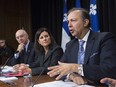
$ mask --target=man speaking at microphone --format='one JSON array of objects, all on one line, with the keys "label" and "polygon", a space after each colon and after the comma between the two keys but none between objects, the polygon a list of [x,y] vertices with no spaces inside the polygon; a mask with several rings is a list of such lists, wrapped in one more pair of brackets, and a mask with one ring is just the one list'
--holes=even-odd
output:
[{"label": "man speaking at microphone", "polygon": [[31,60],[32,56],[31,58],[31,52],[33,47],[33,43],[31,41],[30,43],[29,37],[27,33],[24,29],[20,29],[18,30],[17,31],[15,35],[15,37],[16,39],[19,44],[17,50],[12,58],[8,63],[7,65],[14,66],[14,65],[22,63],[29,64],[29,62],[33,61]]},{"label": "man speaking at microphone", "polygon": [[[59,65],[47,68],[50,70],[52,70],[47,73],[50,77],[52,77],[56,76],[56,80],[58,80],[62,77],[66,75],[68,75],[67,76],[66,80],[70,80],[80,85],[89,84],[96,85],[100,85],[100,79],[106,77],[116,78],[116,49],[115,44],[114,37],[111,33],[105,32],[95,32],[91,30],[90,25],[91,25],[90,16],[88,11],[82,8],[72,8],[72,9],[68,11],[68,13],[67,20],[69,29],[72,36],[75,37],[75,38],[68,43],[67,43],[65,52],[62,58],[61,57],[61,62],[59,62]],[[63,62],[65,63],[62,63]]]}]

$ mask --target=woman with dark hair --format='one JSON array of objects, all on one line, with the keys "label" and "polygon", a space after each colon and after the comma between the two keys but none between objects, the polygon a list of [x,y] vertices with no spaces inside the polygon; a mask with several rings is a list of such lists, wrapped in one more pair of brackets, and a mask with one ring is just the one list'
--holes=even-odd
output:
[{"label": "woman with dark hair", "polygon": [[[36,33],[35,38],[34,49],[35,50],[31,53],[36,56],[35,57],[33,60],[33,62],[29,64],[29,68],[26,64],[20,64],[20,68],[19,66],[18,70],[24,72],[28,72],[32,74],[33,75],[35,75],[40,74],[44,69],[44,74],[46,74],[48,70],[46,69],[50,66],[53,66],[58,64],[58,62],[61,58],[63,54],[63,51],[61,47],[59,46],[58,46],[50,32],[49,32],[47,28],[40,28]],[[16,66],[15,68],[17,68]]]},{"label": "woman with dark hair", "polygon": [[[50,47],[51,48],[55,46],[54,45],[56,46],[57,45],[53,37],[49,31],[48,32],[47,28],[41,28],[36,32],[35,38],[35,42],[34,46],[35,44],[34,48],[35,46],[35,50],[38,54],[38,52],[48,51]],[[46,43],[44,43],[45,41]],[[42,33],[43,33],[43,34],[42,35]],[[43,41],[42,42],[42,40],[43,40]],[[46,42],[46,41],[47,41],[48,42]],[[47,48],[46,49],[46,47],[47,47]]]}]

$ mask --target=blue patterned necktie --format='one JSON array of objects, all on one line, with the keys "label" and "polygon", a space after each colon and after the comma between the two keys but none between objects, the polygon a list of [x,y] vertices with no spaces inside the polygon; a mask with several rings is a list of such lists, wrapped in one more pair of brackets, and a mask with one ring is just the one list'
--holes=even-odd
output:
[{"label": "blue patterned necktie", "polygon": [[78,64],[84,64],[84,55],[85,53],[83,45],[85,41],[81,40],[80,39],[79,44],[78,57]]}]

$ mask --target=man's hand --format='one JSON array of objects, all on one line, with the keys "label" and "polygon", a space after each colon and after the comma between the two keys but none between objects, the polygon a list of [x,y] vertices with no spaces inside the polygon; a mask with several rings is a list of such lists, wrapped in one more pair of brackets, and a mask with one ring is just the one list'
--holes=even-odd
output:
[{"label": "man's hand", "polygon": [[100,80],[101,83],[105,83],[109,85],[109,87],[116,87],[116,80],[114,79],[108,78],[104,78]]},{"label": "man's hand", "polygon": [[20,51],[24,50],[24,44],[22,43],[18,45],[17,51],[22,52]]},{"label": "man's hand", "polygon": [[56,80],[58,80],[63,76],[73,72],[78,72],[78,64],[70,63],[66,63],[58,62],[59,65],[51,67],[48,67],[48,70],[52,70],[47,73],[50,77],[54,77],[54,76],[58,75],[56,78]]},{"label": "man's hand", "polygon": [[81,75],[75,73],[71,73],[69,77],[69,80],[71,80],[75,83],[79,85],[82,85],[87,83],[81,76]]},{"label": "man's hand", "polygon": [[26,65],[28,64],[24,64],[23,63],[15,65],[13,67],[16,71],[24,73],[29,72],[27,73],[32,73],[31,68],[30,70],[29,66]]},{"label": "man's hand", "polygon": [[13,66],[13,70],[14,68],[17,72],[20,66],[20,64],[17,64]]}]

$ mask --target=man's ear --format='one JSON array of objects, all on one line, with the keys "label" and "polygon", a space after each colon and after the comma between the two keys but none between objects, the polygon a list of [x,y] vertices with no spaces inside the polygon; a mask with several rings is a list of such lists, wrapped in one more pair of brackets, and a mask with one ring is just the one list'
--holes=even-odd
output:
[{"label": "man's ear", "polygon": [[87,27],[88,26],[90,21],[87,19],[85,19],[84,22],[84,27]]}]

